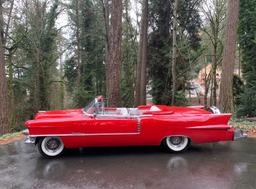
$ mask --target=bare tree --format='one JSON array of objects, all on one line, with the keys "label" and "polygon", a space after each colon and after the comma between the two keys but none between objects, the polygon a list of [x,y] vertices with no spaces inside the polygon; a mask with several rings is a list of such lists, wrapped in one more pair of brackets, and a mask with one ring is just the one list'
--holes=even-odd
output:
[{"label": "bare tree", "polygon": [[211,73],[211,77],[208,78],[212,80],[213,81],[209,81],[209,86],[205,86],[206,90],[205,104],[207,107],[207,98],[208,92],[210,85],[212,82],[211,89],[212,92],[210,104],[216,106],[217,104],[217,92],[218,86],[217,79],[216,74],[217,76],[217,69],[220,62],[221,62],[223,45],[222,42],[222,36],[224,28],[224,23],[226,16],[226,1],[224,0],[205,0],[201,3],[203,3],[201,7],[201,12],[203,13],[206,24],[207,23],[206,27],[202,28],[202,30],[206,35],[206,36],[209,40],[209,45],[211,52],[212,52],[210,56],[212,61]]},{"label": "bare tree", "polygon": [[235,61],[236,45],[237,31],[237,27],[239,12],[239,0],[229,0],[228,3],[228,10],[227,23],[225,36],[224,51],[224,55],[222,65],[222,72],[220,88],[220,100],[219,102],[220,108],[222,112],[232,112],[234,111],[233,98],[233,78]]},{"label": "bare tree", "polygon": [[11,3],[10,8],[7,19],[7,24],[5,29],[4,42],[4,46],[6,43],[7,39],[10,26],[11,19],[12,17],[12,13],[14,4],[14,0],[12,0]]},{"label": "bare tree", "polygon": [[136,74],[136,83],[135,104],[138,105],[145,104],[146,102],[146,83],[147,79],[146,75],[147,59],[147,54],[148,34],[148,0],[143,0],[142,9],[141,27],[140,32],[140,36],[139,49],[137,65]]},{"label": "bare tree", "polygon": [[[120,90],[120,85],[121,57],[121,53],[122,31],[122,9],[123,5],[121,0],[112,0],[110,5],[106,7],[110,7],[109,11],[110,21],[108,28],[108,35],[107,33],[108,39],[107,59],[106,66],[106,83],[107,97],[109,101],[109,106],[113,106],[114,107],[119,106],[121,101]],[[107,20],[109,19],[104,19]]]}]

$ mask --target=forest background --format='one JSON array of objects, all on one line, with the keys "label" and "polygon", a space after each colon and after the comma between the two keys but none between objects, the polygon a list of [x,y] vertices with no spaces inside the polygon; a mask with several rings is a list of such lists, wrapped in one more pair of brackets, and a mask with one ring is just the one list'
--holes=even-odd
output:
[{"label": "forest background", "polygon": [[[0,0],[0,134],[22,130],[25,120],[32,118],[34,114],[40,110],[45,110],[84,107],[95,95],[105,95],[109,102],[109,106],[128,106],[132,107],[147,103],[174,105],[192,105],[199,104],[207,106],[219,106],[222,112],[231,112],[236,117],[255,117],[256,111],[256,1],[250,0],[124,0]],[[197,94],[192,98],[191,93]]]}]

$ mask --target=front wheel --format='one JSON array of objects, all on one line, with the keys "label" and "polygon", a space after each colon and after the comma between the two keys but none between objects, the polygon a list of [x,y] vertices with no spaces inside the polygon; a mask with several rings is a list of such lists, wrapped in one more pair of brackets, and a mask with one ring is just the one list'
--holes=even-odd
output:
[{"label": "front wheel", "polygon": [[49,158],[56,157],[61,155],[64,149],[64,145],[62,141],[59,137],[45,137],[40,139],[37,145],[38,149],[38,150],[43,157]]},{"label": "front wheel", "polygon": [[188,138],[183,136],[168,136],[170,137],[166,137],[164,141],[164,146],[170,151],[178,152],[185,151],[188,147],[190,142]]}]

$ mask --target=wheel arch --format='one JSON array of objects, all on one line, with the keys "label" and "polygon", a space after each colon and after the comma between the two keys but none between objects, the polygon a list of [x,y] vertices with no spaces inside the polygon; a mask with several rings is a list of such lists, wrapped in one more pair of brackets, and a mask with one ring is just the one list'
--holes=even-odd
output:
[{"label": "wheel arch", "polygon": [[39,136],[41,137],[36,137],[35,141],[35,145],[37,145],[40,139],[47,137],[45,136]]},{"label": "wheel arch", "polygon": [[[49,136],[46,135],[44,136],[36,136],[35,139],[35,145],[37,145],[40,139],[42,139]],[[65,147],[65,144],[62,137],[57,135],[55,136],[51,136],[54,137],[59,137],[62,141]]]}]

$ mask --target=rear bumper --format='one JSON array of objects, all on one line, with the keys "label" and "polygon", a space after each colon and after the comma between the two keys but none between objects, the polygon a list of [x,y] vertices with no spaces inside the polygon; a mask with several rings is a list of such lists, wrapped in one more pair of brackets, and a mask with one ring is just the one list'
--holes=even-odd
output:
[{"label": "rear bumper", "polygon": [[247,138],[247,134],[245,133],[240,129],[235,129],[234,134],[234,140],[238,140],[242,139]]}]

